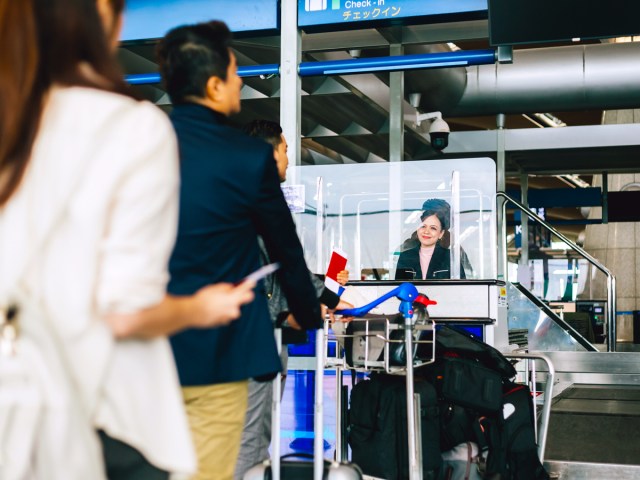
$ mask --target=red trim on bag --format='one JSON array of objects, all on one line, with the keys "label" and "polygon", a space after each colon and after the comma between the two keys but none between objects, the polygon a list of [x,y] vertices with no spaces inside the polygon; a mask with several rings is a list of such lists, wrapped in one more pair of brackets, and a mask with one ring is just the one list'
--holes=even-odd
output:
[{"label": "red trim on bag", "polygon": [[503,392],[503,396],[506,396],[511,394],[519,390],[525,389],[527,387],[523,385],[517,385],[517,386],[510,390],[504,393]]}]

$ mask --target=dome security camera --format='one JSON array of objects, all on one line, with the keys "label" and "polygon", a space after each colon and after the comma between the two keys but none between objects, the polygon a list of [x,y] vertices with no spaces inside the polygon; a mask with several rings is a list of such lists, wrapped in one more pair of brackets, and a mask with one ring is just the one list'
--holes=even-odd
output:
[{"label": "dome security camera", "polygon": [[450,131],[449,125],[441,118],[436,118],[431,124],[429,128],[429,133],[431,141],[431,145],[435,150],[440,151],[444,150],[448,146]]},{"label": "dome security camera", "polygon": [[429,127],[429,132],[432,148],[438,151],[444,150],[448,145],[450,130],[449,126],[442,118],[442,113],[438,111],[436,112],[422,113],[417,114],[416,122],[416,126],[420,126],[421,122],[427,120],[431,120],[431,123]]}]

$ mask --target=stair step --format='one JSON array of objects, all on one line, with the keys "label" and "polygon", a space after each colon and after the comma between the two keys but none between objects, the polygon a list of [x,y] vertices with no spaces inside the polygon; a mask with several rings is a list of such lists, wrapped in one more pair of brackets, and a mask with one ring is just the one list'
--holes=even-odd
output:
[{"label": "stair step", "polygon": [[640,478],[640,465],[629,465],[598,463],[555,461],[550,460],[543,462],[552,479],[565,480],[602,480],[606,479],[625,480],[636,480]]}]

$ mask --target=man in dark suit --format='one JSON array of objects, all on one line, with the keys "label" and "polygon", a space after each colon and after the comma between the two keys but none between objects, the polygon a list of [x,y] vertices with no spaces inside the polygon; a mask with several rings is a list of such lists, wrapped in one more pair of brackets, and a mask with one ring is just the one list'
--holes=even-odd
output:
[{"label": "man in dark suit", "polygon": [[[262,237],[271,260],[281,264],[278,278],[289,303],[289,309],[303,328],[319,328],[322,322],[319,303],[306,266],[293,221],[280,187],[272,147],[225,124],[226,117],[240,111],[240,91],[243,81],[238,77],[235,57],[229,47],[231,34],[221,21],[175,28],[161,42],[158,49],[161,70],[166,88],[175,106],[170,116],[177,134],[180,153],[182,179],[177,243],[170,261],[170,293],[177,295],[191,294],[203,285],[223,281],[236,282],[260,266],[258,235]],[[237,457],[247,404],[247,382],[249,378],[270,379],[281,367],[275,343],[264,288],[257,288],[255,301],[243,307],[241,318],[231,326],[208,330],[188,330],[171,338],[174,353],[199,460],[199,472],[195,479],[231,479]]]}]

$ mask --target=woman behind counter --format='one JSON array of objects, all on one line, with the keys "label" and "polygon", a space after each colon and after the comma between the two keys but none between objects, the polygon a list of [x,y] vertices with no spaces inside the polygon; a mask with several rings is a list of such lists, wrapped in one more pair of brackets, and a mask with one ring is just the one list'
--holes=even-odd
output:
[{"label": "woman behind counter", "polygon": [[[416,231],[419,245],[401,252],[397,265],[395,279],[404,280],[450,279],[450,250],[442,246],[441,240],[450,227],[450,206],[446,201],[439,199],[428,199],[423,204],[423,212],[421,216],[421,222]],[[460,270],[460,278],[466,278],[464,269],[461,263]]]}]

